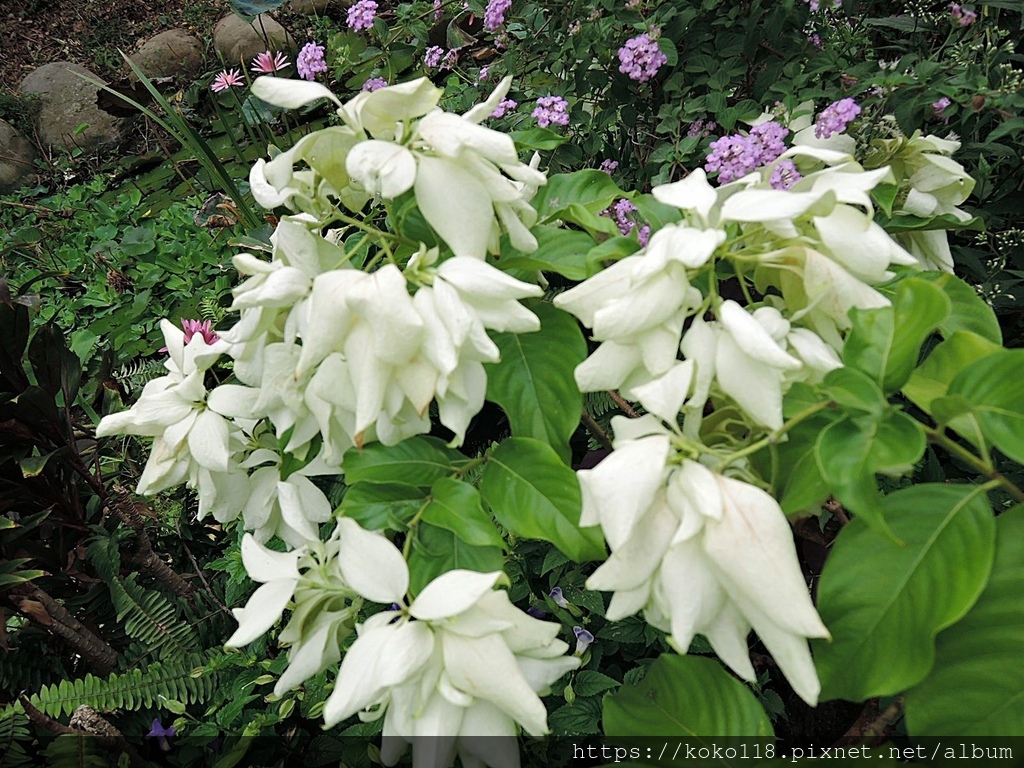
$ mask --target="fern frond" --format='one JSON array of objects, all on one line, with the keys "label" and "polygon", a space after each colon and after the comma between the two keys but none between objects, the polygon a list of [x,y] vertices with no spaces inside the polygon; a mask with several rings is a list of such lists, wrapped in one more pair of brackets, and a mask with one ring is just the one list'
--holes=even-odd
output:
[{"label": "fern frond", "polygon": [[82,733],[76,734],[62,734],[52,741],[43,753],[47,768],[111,768],[117,764],[110,753],[101,746],[93,736]]},{"label": "fern frond", "polygon": [[183,656],[197,648],[197,638],[192,628],[178,617],[176,608],[165,596],[153,590],[145,589],[136,583],[136,573],[125,579],[112,579],[108,584],[112,601],[117,612],[117,620],[122,622],[126,633],[132,638],[145,644],[153,655],[161,659]]},{"label": "fern frond", "polygon": [[200,300],[198,304],[198,311],[202,320],[209,320],[216,326],[227,315],[227,309],[220,305],[217,298],[211,296],[207,296]]},{"label": "fern frond", "polygon": [[599,419],[617,408],[610,395],[604,391],[584,393],[584,405],[586,409],[595,419]]},{"label": "fern frond", "polygon": [[150,381],[166,373],[162,362],[157,360],[136,360],[126,364],[112,375],[115,379],[129,395],[141,389]]},{"label": "fern frond", "polygon": [[33,759],[27,755],[23,743],[30,743],[33,738],[28,728],[28,718],[23,712],[17,711],[13,708],[9,708],[4,712],[0,714],[0,768],[26,768],[33,764]]},{"label": "fern frond", "polygon": [[27,643],[25,638],[21,638],[19,645],[4,653],[0,653],[0,690],[14,692],[25,690],[36,690],[44,685],[56,682],[67,676],[57,656],[42,652],[40,645],[46,642],[44,638],[37,636]]},{"label": "fern frond", "polygon": [[[136,710],[160,706],[162,699],[173,699],[186,704],[203,702],[212,695],[216,687],[216,674],[211,670],[203,669],[212,659],[204,654],[191,654],[184,658],[151,663],[145,670],[136,668],[123,673],[114,673],[105,678],[98,678],[90,674],[74,680],[64,680],[57,684],[44,687],[30,697],[31,704],[53,718],[69,715],[79,706],[87,705],[101,712],[108,712],[115,709]],[[21,708],[20,703],[6,709]]]}]

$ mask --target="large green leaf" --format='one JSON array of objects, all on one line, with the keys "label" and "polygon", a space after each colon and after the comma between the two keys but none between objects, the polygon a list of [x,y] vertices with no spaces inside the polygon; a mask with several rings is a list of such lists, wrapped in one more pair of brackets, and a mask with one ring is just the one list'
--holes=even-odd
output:
[{"label": "large green leaf", "polygon": [[1021,393],[1024,380],[1024,349],[1002,350],[987,356],[965,369],[954,379],[949,388],[949,397],[959,397],[969,405],[971,414],[977,422],[984,436],[1014,461],[1024,464],[1024,398]]},{"label": "large green leaf", "polygon": [[993,309],[978,293],[973,287],[950,273],[932,271],[919,273],[915,278],[928,281],[943,290],[951,303],[951,313],[939,326],[941,333],[947,338],[956,331],[970,331],[998,345],[1002,345],[1002,335],[1000,325]]},{"label": "large green leaf", "polygon": [[443,573],[457,569],[463,569],[484,572],[502,571],[504,564],[501,548],[489,546],[480,547],[468,544],[451,531],[422,522],[417,527],[411,553],[409,558],[410,580],[410,591],[416,595],[432,580]]},{"label": "large green leaf", "polygon": [[460,457],[457,453],[448,449],[444,442],[436,438],[417,436],[405,440],[392,447],[377,443],[361,448],[351,448],[344,454],[343,467],[346,480],[350,485],[360,482],[395,484],[429,487],[439,478],[453,474],[452,459]]},{"label": "large green leaf", "polygon": [[493,520],[483,509],[479,492],[472,486],[456,479],[444,477],[435,482],[431,489],[431,499],[424,509],[422,520],[437,527],[451,531],[467,544],[478,546],[504,547],[505,543],[498,531]]},{"label": "large green leaf", "polygon": [[995,521],[983,490],[975,486],[927,484],[901,490],[882,499],[881,508],[886,522],[903,545],[878,537],[862,519],[854,519],[840,533],[824,569],[818,592],[818,612],[833,636],[831,641],[813,641],[823,700],[840,698],[855,701],[896,694],[918,684],[934,666],[936,633],[960,620],[979,597],[991,570],[995,545]]},{"label": "large green leaf", "polygon": [[976,363],[984,357],[1000,350],[1001,346],[971,331],[959,330],[954,332],[945,340],[934,348],[925,361],[915,370],[903,387],[903,391],[914,403],[930,414],[933,400],[947,396],[950,385],[957,375]]},{"label": "large green leaf", "polygon": [[713,739],[704,740],[698,737],[742,736],[747,737],[773,737],[773,730],[768,716],[749,689],[729,674],[716,660],[704,657],[664,654],[657,659],[639,684],[623,686],[618,692],[604,699],[603,728],[606,735],[614,737],[683,737],[705,745],[713,744]]},{"label": "large green leaf", "polygon": [[518,536],[549,541],[576,562],[605,558],[603,538],[598,527],[580,528],[581,494],[575,472],[563,463],[548,445],[532,438],[511,438],[501,443],[489,453],[479,487],[483,498],[501,524]]},{"label": "large green leaf", "polygon": [[905,384],[917,364],[920,347],[926,338],[948,318],[952,304],[942,290],[926,280],[913,277],[902,281],[897,288],[893,307],[851,311],[852,328],[844,346],[843,359],[845,364],[867,374],[888,394]]},{"label": "large green leaf", "polygon": [[399,483],[385,483],[361,482],[353,485],[348,488],[338,510],[342,514],[356,521],[364,528],[370,530],[401,529],[411,520],[426,501],[427,493],[423,488]]},{"label": "large green leaf", "polygon": [[842,503],[878,532],[893,537],[882,512],[875,477],[879,473],[898,476],[909,472],[924,453],[926,442],[919,423],[900,411],[890,410],[880,417],[865,415],[848,418],[834,422],[823,429],[819,435],[815,447],[817,465],[822,476]]},{"label": "large green leaf", "polygon": [[541,223],[565,217],[562,215],[574,205],[584,206],[595,214],[625,195],[608,174],[593,168],[569,173],[557,174],[548,178],[547,184],[540,188],[530,203],[538,211]]},{"label": "large green leaf", "polygon": [[586,342],[575,319],[545,301],[523,302],[540,317],[542,326],[539,332],[523,334],[495,333],[494,339],[501,353],[500,363],[487,366],[487,398],[501,406],[508,416],[513,436],[537,438],[553,447],[567,465],[570,459],[569,439],[579,424],[584,401],[574,381],[574,370],[587,356]]},{"label": "large green leaf", "polygon": [[529,253],[523,253],[510,247],[504,250],[499,263],[502,269],[514,269],[537,270],[555,272],[575,281],[583,281],[596,271],[588,263],[587,254],[594,245],[594,240],[588,233],[547,225],[540,225],[533,228],[532,232],[537,239],[538,245],[537,249]]},{"label": "large green leaf", "polygon": [[1024,509],[1019,507],[996,520],[997,536],[995,558],[989,581],[976,603],[962,620],[939,634],[936,643],[935,663],[930,676],[906,694],[907,730],[914,736],[1019,736],[1024,718],[1024,611],[1020,602],[1024,589]]}]

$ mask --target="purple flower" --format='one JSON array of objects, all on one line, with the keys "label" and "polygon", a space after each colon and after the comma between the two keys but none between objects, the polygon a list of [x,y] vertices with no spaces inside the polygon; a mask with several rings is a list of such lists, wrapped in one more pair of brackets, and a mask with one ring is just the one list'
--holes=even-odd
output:
[{"label": "purple flower", "polygon": [[946,97],[942,97],[931,105],[935,113],[936,117],[941,118],[945,117],[944,112],[952,103],[950,98]]},{"label": "purple flower", "polygon": [[577,656],[582,656],[589,646],[593,643],[595,639],[593,634],[579,626],[572,627],[577,640],[574,655]]},{"label": "purple flower", "polygon": [[637,235],[640,246],[645,247],[647,246],[650,238],[651,230],[650,226],[645,224],[639,228]]},{"label": "purple flower", "polygon": [[549,596],[554,603],[561,608],[566,609],[570,606],[563,594],[563,590],[559,587],[555,586],[549,593]]},{"label": "purple flower", "polygon": [[765,165],[777,159],[787,148],[783,140],[790,133],[789,129],[774,121],[768,121],[752,127],[749,134],[759,154],[757,161],[757,166]]},{"label": "purple flower", "polygon": [[706,171],[719,173],[718,179],[721,184],[729,183],[748,174],[759,166],[760,150],[752,138],[737,134],[722,137],[711,143],[710,147],[712,151],[707,158],[704,166]]},{"label": "purple flower", "polygon": [[446,52],[440,65],[440,69],[453,69],[458,60],[458,49],[451,49]]},{"label": "purple flower", "polygon": [[362,86],[361,90],[365,92],[371,92],[388,86],[388,82],[384,78],[378,77],[367,79],[367,81]]},{"label": "purple flower", "polygon": [[618,161],[610,159],[605,159],[600,163],[599,170],[609,175],[610,175],[617,169],[619,165]]},{"label": "purple flower", "polygon": [[630,39],[617,51],[620,62],[619,71],[626,74],[633,80],[641,83],[646,82],[655,76],[662,65],[668,62],[668,57],[660,51],[657,42],[646,33]]},{"label": "purple flower", "polygon": [[164,728],[158,719],[154,719],[151,730],[144,738],[156,740],[160,750],[164,752],[169,752],[171,748],[168,739],[176,735],[176,730],[173,726],[168,728]]},{"label": "purple flower", "polygon": [[814,45],[814,47],[820,50],[824,48],[824,45],[821,38],[819,34],[813,32],[808,38],[810,42]]},{"label": "purple flower", "polygon": [[634,212],[638,209],[627,198],[621,198],[612,205],[604,213],[614,220],[620,232],[624,236],[628,235],[637,225],[629,218],[629,214]]},{"label": "purple flower", "polygon": [[534,618],[539,619],[543,619],[548,615],[546,611],[543,610],[538,607],[531,606],[526,609],[526,613]]},{"label": "purple flower", "polygon": [[348,26],[355,31],[360,31],[372,28],[378,5],[374,0],[359,0],[348,9],[347,18]]},{"label": "purple flower", "polygon": [[230,70],[224,70],[215,77],[211,85],[211,90],[218,93],[227,90],[232,87],[239,87],[244,86],[245,82],[240,69],[236,69]]},{"label": "purple flower", "polygon": [[425,51],[424,58],[424,64],[429,68],[436,68],[440,63],[444,54],[444,49],[439,46],[431,46]]},{"label": "purple flower", "polygon": [[532,113],[531,116],[537,119],[538,127],[545,128],[552,124],[567,126],[569,122],[568,103],[565,99],[557,96],[545,96],[537,99],[537,106]]},{"label": "purple flower", "polygon": [[494,118],[501,118],[508,112],[515,109],[518,105],[517,102],[511,99],[504,99],[499,104],[490,114],[489,117]]},{"label": "purple flower", "polygon": [[267,51],[257,55],[253,60],[251,64],[252,71],[261,74],[271,74],[287,67],[290,63],[286,57],[280,52],[274,53]]},{"label": "purple flower", "polygon": [[770,175],[769,182],[773,188],[781,190],[786,190],[802,178],[794,163],[790,160],[786,159],[779,162],[773,169]]},{"label": "purple flower", "polygon": [[963,28],[971,25],[976,21],[978,17],[976,12],[972,10],[964,8],[959,4],[950,2],[949,6],[952,21]]},{"label": "purple flower", "polygon": [[504,22],[504,16],[511,6],[511,0],[489,0],[488,4],[485,10],[484,21],[484,27],[491,32],[496,31]]},{"label": "purple flower", "polygon": [[861,109],[852,98],[846,98],[831,104],[823,110],[815,124],[814,134],[818,138],[828,139],[834,134],[844,132],[850,123],[861,113]]},{"label": "purple flower", "polygon": [[486,67],[481,68],[478,75],[477,82],[482,82],[487,80],[489,75],[489,66],[484,66]]},{"label": "purple flower", "polygon": [[443,13],[442,4],[442,0],[433,0],[434,14],[434,20],[437,21],[442,17]]},{"label": "purple flower", "polygon": [[704,118],[698,118],[695,122],[691,123],[687,131],[687,137],[703,137],[708,135],[717,129],[717,123],[711,120],[705,121]]},{"label": "purple flower", "polygon": [[316,74],[327,71],[328,68],[324,56],[325,48],[313,42],[308,42],[300,51],[297,57],[296,66],[299,76],[304,79],[311,81],[315,79]]}]

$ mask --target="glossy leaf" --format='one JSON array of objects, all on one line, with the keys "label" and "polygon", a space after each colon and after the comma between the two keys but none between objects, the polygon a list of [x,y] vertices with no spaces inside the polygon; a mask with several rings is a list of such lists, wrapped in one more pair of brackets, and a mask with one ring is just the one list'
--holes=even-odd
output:
[{"label": "glossy leaf", "polygon": [[399,529],[412,519],[426,501],[427,493],[423,488],[397,483],[359,482],[348,488],[338,510],[341,514],[354,520],[367,530]]},{"label": "glossy leaf", "polygon": [[540,188],[530,204],[538,211],[541,223],[564,217],[561,215],[575,203],[592,209],[594,213],[607,207],[624,194],[608,174],[598,170],[588,169],[571,173],[559,174],[550,177],[547,184]]},{"label": "glossy leaf", "polygon": [[849,367],[842,367],[829,372],[823,380],[823,386],[834,401],[843,407],[857,411],[863,411],[880,417],[887,405],[887,401],[876,383],[864,373]]},{"label": "glossy leaf", "polygon": [[971,331],[958,330],[934,348],[927,358],[911,375],[902,390],[914,403],[927,412],[931,412],[931,404],[935,399],[946,396],[950,385],[957,375],[986,356],[1001,349],[1001,346]]},{"label": "glossy leaf", "polygon": [[444,442],[436,438],[417,436],[405,440],[393,446],[374,443],[361,449],[351,448],[344,455],[343,468],[347,483],[352,484],[362,482],[396,484],[429,487],[438,479],[453,473],[452,460],[460,455],[447,448]]},{"label": "glossy leaf", "polygon": [[971,414],[978,424],[985,437],[1004,453],[1018,463],[1024,463],[1024,398],[1021,393],[1024,380],[1024,350],[1014,349],[1001,351],[986,357],[962,371],[950,385],[949,396],[960,396],[970,407]]},{"label": "glossy leaf", "polygon": [[1018,508],[996,519],[997,538],[994,563],[989,581],[975,604],[962,620],[939,634],[936,643],[935,663],[930,675],[906,694],[907,727],[912,736],[1019,736],[1024,718],[1024,666],[1021,662],[1024,645],[1024,613],[1021,609],[1021,596],[1024,592],[1024,508]]},{"label": "glossy leaf", "polygon": [[587,256],[595,241],[591,236],[583,232],[544,225],[533,227],[532,231],[538,242],[537,249],[529,253],[522,253],[511,248],[506,249],[498,263],[502,269],[519,269],[555,272],[575,281],[585,280],[595,271],[588,265]]},{"label": "glossy leaf", "polygon": [[978,293],[973,287],[954,275],[943,272],[928,271],[915,275],[915,279],[926,280],[945,292],[951,303],[951,313],[939,326],[941,333],[947,338],[956,331],[970,331],[998,345],[1002,345],[1002,332],[997,318],[993,309]]},{"label": "glossy leaf", "polygon": [[476,546],[504,547],[505,543],[498,531],[493,520],[483,509],[479,492],[473,486],[461,481],[445,477],[435,482],[431,489],[431,499],[424,509],[422,520],[432,525],[453,532],[465,543]]},{"label": "glossy leaf", "polygon": [[879,537],[862,518],[853,519],[839,534],[824,569],[818,591],[818,612],[832,635],[832,642],[812,641],[824,700],[840,698],[852,701],[896,694],[921,682],[933,667],[936,634],[960,620],[977,600],[991,572],[995,542],[995,521],[984,493],[978,486],[926,484],[897,491],[880,502],[885,522],[904,545]]},{"label": "glossy leaf", "polygon": [[627,685],[605,699],[603,717],[604,732],[607,736],[636,737],[702,737],[727,736],[770,737],[774,735],[769,718],[749,689],[733,677],[714,659],[697,656],[683,656],[664,654],[653,663],[643,681],[636,685]]},{"label": "glossy leaf", "polygon": [[578,426],[584,402],[574,380],[574,370],[587,356],[587,346],[576,320],[547,302],[534,301],[523,303],[540,317],[542,326],[539,332],[525,334],[497,333],[493,337],[501,353],[501,362],[487,366],[487,398],[501,406],[508,416],[513,435],[519,437],[531,437],[545,442],[553,448],[567,465],[570,459],[569,439]]},{"label": "glossy leaf", "polygon": [[518,536],[549,541],[576,562],[605,558],[603,538],[598,527],[580,528],[581,494],[575,472],[563,463],[548,445],[532,438],[512,438],[501,443],[489,453],[479,486],[482,497],[500,523]]},{"label": "glossy leaf", "polygon": [[230,4],[233,11],[240,16],[250,21],[260,14],[275,10],[284,4],[286,0],[230,0]]},{"label": "glossy leaf", "polygon": [[843,354],[844,363],[867,374],[888,394],[905,384],[917,364],[920,347],[926,338],[949,316],[951,303],[941,289],[926,281],[913,277],[900,282],[896,292],[894,306],[868,310],[851,310],[853,326],[845,343]]},{"label": "glossy leaf", "polygon": [[505,562],[500,548],[487,546],[481,547],[468,544],[451,531],[422,522],[417,527],[411,553],[409,558],[410,580],[410,590],[414,595],[436,577],[450,570],[463,569],[481,572],[490,572],[502,570]]}]

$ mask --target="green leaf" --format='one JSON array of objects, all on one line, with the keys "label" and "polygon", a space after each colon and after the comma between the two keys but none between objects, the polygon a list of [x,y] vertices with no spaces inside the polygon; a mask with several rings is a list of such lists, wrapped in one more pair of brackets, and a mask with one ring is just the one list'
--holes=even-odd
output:
[{"label": "green leaf", "polygon": [[594,243],[594,239],[585,232],[546,225],[540,225],[533,228],[532,232],[538,240],[538,248],[530,253],[523,253],[509,247],[500,260],[499,264],[502,269],[519,269],[555,272],[574,281],[583,281],[594,272],[588,263],[587,256]]},{"label": "green leaf", "polygon": [[896,694],[920,682],[933,667],[936,634],[961,619],[978,598],[989,576],[995,545],[995,523],[990,506],[981,487],[932,484],[923,484],[896,492],[880,502],[884,518],[903,546],[878,537],[861,518],[852,520],[839,534],[823,572],[818,591],[818,612],[833,636],[831,641],[812,641],[824,700],[840,698],[855,701]]},{"label": "green leaf", "polygon": [[58,451],[52,451],[40,456],[28,456],[18,460],[18,464],[24,478],[37,477],[44,469],[47,463],[54,455]]},{"label": "green leaf", "polygon": [[530,203],[538,211],[541,223],[564,217],[562,214],[574,204],[586,206],[595,212],[608,207],[611,203],[625,194],[606,173],[595,169],[588,169],[565,174],[559,174],[549,177],[547,184],[541,187]]},{"label": "green leaf", "polygon": [[650,668],[643,681],[636,685],[623,686],[617,693],[605,698],[603,716],[604,733],[608,736],[639,737],[704,737],[727,736],[770,737],[774,735],[769,718],[748,688],[734,678],[715,660],[706,657],[663,654]]},{"label": "green leaf", "polygon": [[71,406],[77,393],[81,377],[81,363],[78,357],[67,348],[62,331],[54,323],[48,323],[37,331],[29,345],[28,357],[39,387],[51,396],[55,396],[59,392],[64,392],[64,403],[67,408]]},{"label": "green leaf", "polygon": [[1021,609],[1021,596],[1024,592],[1024,508],[1018,507],[996,519],[997,538],[994,562],[988,583],[975,604],[963,619],[939,634],[936,643],[935,663],[930,675],[906,694],[907,727],[912,736],[1018,736],[1024,717],[1024,666],[1021,662],[1024,645],[1024,613]]},{"label": "green leaf", "polygon": [[286,0],[230,0],[231,7],[234,12],[248,21],[252,21],[256,16],[276,9],[283,5]]},{"label": "green leaf", "polygon": [[410,580],[410,591],[416,595],[431,581],[438,576],[451,570],[462,569],[484,572],[490,572],[502,570],[504,566],[504,558],[499,547],[481,547],[468,544],[451,531],[421,522],[417,527],[411,553],[409,558]]},{"label": "green leaf", "polygon": [[575,472],[561,461],[552,448],[536,439],[514,437],[501,443],[490,452],[480,482],[481,495],[500,523],[518,536],[549,541],[576,562],[605,558],[603,538],[598,527],[580,528],[581,494]]},{"label": "green leaf", "polygon": [[866,412],[880,417],[887,406],[887,401],[876,383],[864,373],[849,367],[842,367],[831,371],[824,378],[823,385],[832,400],[847,409]]},{"label": "green leaf", "polygon": [[892,208],[899,190],[899,186],[895,184],[882,183],[875,187],[871,192],[871,198],[885,213],[888,218],[892,218]]},{"label": "green leaf", "polygon": [[916,420],[898,411],[891,410],[879,419],[866,416],[839,420],[825,427],[818,437],[815,450],[819,470],[841,503],[860,517],[877,532],[892,538],[881,509],[875,478],[876,473],[900,475],[910,471],[923,454],[926,446],[925,437],[920,425]]},{"label": "green leaf", "polygon": [[473,486],[461,481],[445,477],[435,482],[431,489],[431,500],[424,509],[422,520],[430,524],[454,532],[463,542],[476,546],[488,546],[504,548],[505,544],[492,519],[483,509],[479,492]]},{"label": "green leaf", "polygon": [[907,214],[897,214],[883,227],[891,234],[907,231],[953,230],[966,230],[981,231],[985,229],[984,220],[979,217],[975,217],[962,221],[952,214],[943,214],[925,218]]},{"label": "green leaf", "polygon": [[1002,346],[971,331],[958,330],[934,348],[927,358],[912,374],[901,390],[912,401],[926,412],[931,413],[932,402],[947,395],[950,385],[956,376],[988,355],[1000,350]]},{"label": "green leaf", "polygon": [[397,483],[376,483],[369,482],[354,484],[347,489],[338,510],[342,514],[354,520],[367,530],[399,529],[404,527],[415,515],[426,501],[427,494],[423,488]]},{"label": "green leaf", "polygon": [[519,437],[530,437],[549,443],[567,465],[571,456],[568,440],[579,425],[584,400],[574,381],[574,370],[587,356],[587,345],[578,324],[574,318],[544,301],[531,301],[523,303],[538,315],[542,325],[538,332],[522,334],[495,333],[493,337],[500,351],[501,361],[487,367],[487,399],[500,405],[508,416],[513,435]]},{"label": "green leaf", "polygon": [[970,405],[971,411],[985,437],[1009,457],[1019,463],[1024,464],[1024,400],[1021,396],[1021,384],[1024,379],[1024,349],[1001,350],[983,358],[960,373],[952,382],[949,389],[949,396],[960,396]]},{"label": "green leaf", "polygon": [[556,148],[568,141],[567,137],[546,128],[534,127],[525,130],[511,131],[510,135],[519,150],[549,151]]},{"label": "green leaf", "polygon": [[850,312],[853,325],[843,350],[843,363],[867,374],[887,393],[894,391],[905,383],[916,366],[921,343],[950,315],[951,303],[942,290],[927,281],[912,277],[902,281],[897,288],[893,307],[864,310],[855,309]]},{"label": "green leaf", "polygon": [[1000,326],[994,310],[977,292],[973,287],[954,275],[942,272],[929,271],[916,274],[915,279],[927,281],[943,290],[951,303],[950,315],[939,326],[940,332],[947,338],[956,331],[970,331],[998,345],[1002,345],[1002,335]]},{"label": "green leaf", "polygon": [[347,451],[343,459],[343,468],[346,480],[350,484],[361,482],[395,484],[429,487],[438,479],[453,474],[452,459],[464,457],[449,449],[439,438],[416,436],[405,440],[393,446],[386,446],[380,443],[375,443],[361,449],[353,447]]},{"label": "green leaf", "polygon": [[613,678],[600,672],[589,670],[582,670],[577,673],[572,683],[574,691],[578,696],[583,697],[592,696],[622,685]]}]

